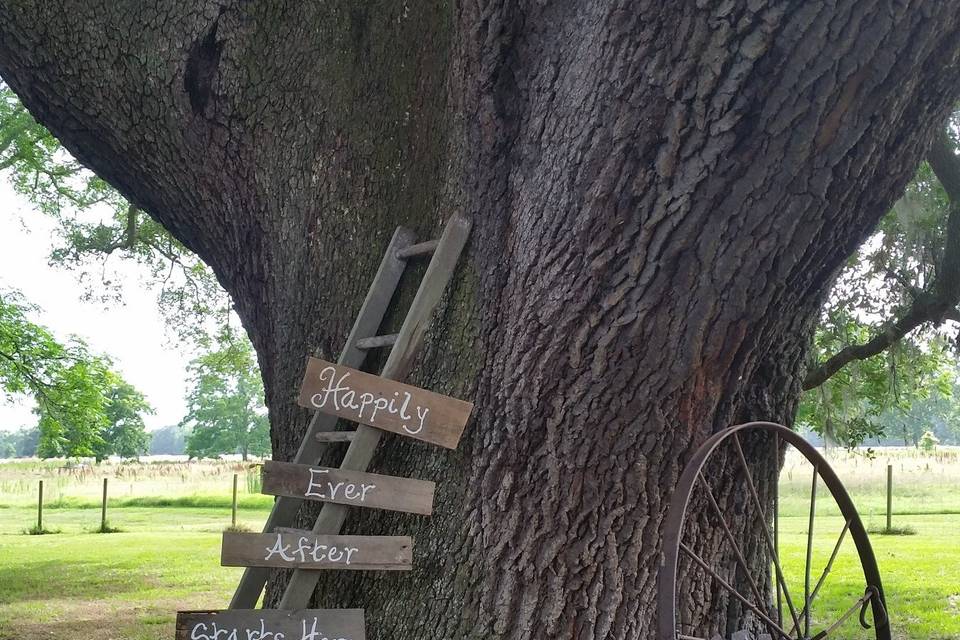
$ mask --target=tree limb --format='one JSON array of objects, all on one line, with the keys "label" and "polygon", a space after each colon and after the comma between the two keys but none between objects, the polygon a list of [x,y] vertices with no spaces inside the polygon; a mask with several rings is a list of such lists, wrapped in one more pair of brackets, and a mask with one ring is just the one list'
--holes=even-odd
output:
[{"label": "tree limb", "polygon": [[137,242],[138,222],[139,209],[132,203],[128,205],[126,225],[124,233],[120,240],[105,247],[100,251],[105,254],[109,255],[118,249],[132,249]]},{"label": "tree limb", "polygon": [[927,323],[939,324],[958,315],[957,307],[960,302],[960,161],[944,128],[935,137],[926,159],[948,195],[950,202],[943,251],[932,283],[922,291],[911,290],[913,301],[900,316],[886,322],[879,332],[864,343],[847,346],[807,373],[803,383],[803,390],[809,390],[820,386],[850,362],[864,360],[880,353],[920,326]]}]

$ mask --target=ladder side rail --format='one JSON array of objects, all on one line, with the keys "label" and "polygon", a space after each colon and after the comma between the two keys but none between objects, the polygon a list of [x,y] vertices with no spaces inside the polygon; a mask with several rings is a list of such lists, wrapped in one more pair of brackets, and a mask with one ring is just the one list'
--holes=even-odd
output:
[{"label": "ladder side rail", "polygon": [[[358,348],[356,344],[360,339],[374,336],[377,332],[407,264],[406,260],[398,256],[399,251],[415,245],[416,237],[410,229],[400,226],[395,231],[390,241],[339,358],[338,363],[353,368],[361,368],[369,351]],[[335,416],[317,411],[313,415],[293,462],[304,464],[317,464],[327,444],[317,439],[317,433],[332,431],[339,419]],[[261,567],[246,567],[230,603],[230,609],[249,609],[255,607],[271,570]],[[290,526],[294,521],[303,500],[287,497],[277,497],[264,526],[264,532],[269,533],[279,526]]]},{"label": "ladder side rail", "polygon": [[[458,214],[448,221],[440,240],[381,374],[385,379],[402,380],[406,378],[421,347],[433,312],[454,272],[471,227],[470,222]],[[376,428],[360,424],[341,464],[340,469],[364,471],[369,465],[384,432]],[[278,608],[290,610],[304,608],[309,601],[319,579],[319,572],[298,569],[293,572]],[[316,534],[336,534],[340,532],[347,514],[347,506],[333,503],[324,503],[312,531]]]}]

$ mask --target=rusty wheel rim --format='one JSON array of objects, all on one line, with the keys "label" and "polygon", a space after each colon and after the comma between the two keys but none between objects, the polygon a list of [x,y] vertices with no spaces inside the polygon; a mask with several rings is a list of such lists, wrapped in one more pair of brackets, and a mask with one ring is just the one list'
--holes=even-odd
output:
[{"label": "rusty wheel rim", "polygon": [[[665,524],[661,565],[658,580],[658,640],[707,640],[692,630],[683,629],[677,610],[679,563],[691,563],[710,577],[714,585],[725,590],[756,616],[764,631],[776,640],[824,640],[859,610],[860,624],[878,640],[890,640],[890,631],[880,573],[866,530],[848,493],[832,468],[816,449],[800,436],[784,426],[767,422],[753,422],[731,427],[712,436],[696,452],[681,475],[669,507]],[[803,585],[799,600],[792,596],[783,572],[779,552],[779,494],[774,490],[772,522],[765,515],[741,441],[742,436],[758,431],[772,435],[770,449],[778,466],[781,447],[792,446],[813,468]],[[757,581],[748,568],[742,551],[726,522],[703,471],[709,461],[723,446],[731,448],[762,525],[763,542],[771,560],[769,582],[775,586],[775,603],[763,597]],[[687,545],[683,542],[684,525],[688,520],[691,497],[695,491],[704,492],[708,509],[713,510],[722,530],[724,544],[728,544],[749,588],[744,593],[728,583]],[[830,573],[844,540],[848,535],[854,544],[864,578],[864,596],[849,603],[850,607],[834,619],[813,624],[812,617],[820,590]],[[817,489],[822,484],[838,506],[844,525],[820,577],[814,582],[811,567],[812,542],[816,529],[815,522]],[[872,612],[872,625],[865,619],[868,606]]]}]

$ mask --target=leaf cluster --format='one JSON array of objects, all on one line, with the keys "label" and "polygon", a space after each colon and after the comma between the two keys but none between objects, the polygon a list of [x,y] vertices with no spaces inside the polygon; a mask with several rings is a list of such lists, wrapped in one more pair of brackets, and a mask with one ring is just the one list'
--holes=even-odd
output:
[{"label": "leaf cluster", "polygon": [[28,316],[38,310],[15,291],[2,291],[0,295],[0,387],[10,395],[23,394],[31,396],[35,402],[39,433],[37,452],[41,457],[95,457],[99,460],[112,453],[133,456],[145,450],[147,437],[141,415],[151,411],[143,395],[112,370],[110,359],[92,352],[83,340],[73,335],[62,343],[46,328],[31,321]]}]

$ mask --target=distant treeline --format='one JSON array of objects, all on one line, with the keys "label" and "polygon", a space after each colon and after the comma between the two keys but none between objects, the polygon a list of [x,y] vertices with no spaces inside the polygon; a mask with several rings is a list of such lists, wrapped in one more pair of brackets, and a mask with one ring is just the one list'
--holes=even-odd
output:
[{"label": "distant treeline", "polygon": [[[35,426],[30,428],[25,427],[15,431],[0,431],[0,459],[17,458],[27,458],[36,456],[39,442],[39,428]],[[181,428],[177,425],[171,425],[148,433],[150,440],[148,455],[181,455],[185,453],[185,437]]]},{"label": "distant treeline", "polygon": [[0,431],[0,458],[12,458],[33,457],[36,455],[39,441],[39,428],[36,426],[32,427],[24,427],[16,431]]},{"label": "distant treeline", "polygon": [[185,453],[185,437],[182,428],[177,425],[171,425],[154,431],[149,433],[152,437],[148,451],[149,455],[181,455]]}]

